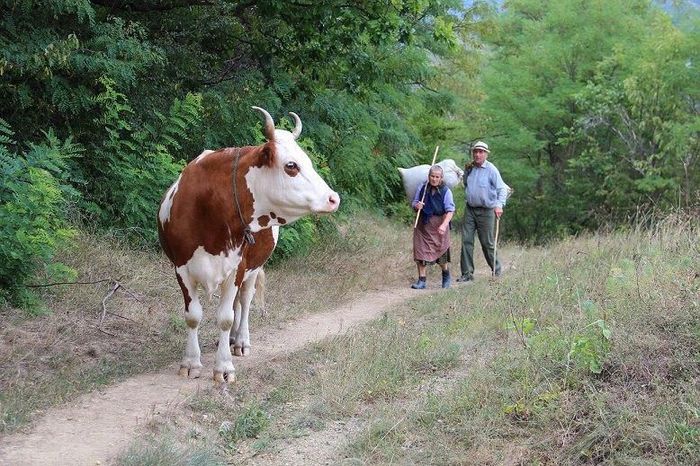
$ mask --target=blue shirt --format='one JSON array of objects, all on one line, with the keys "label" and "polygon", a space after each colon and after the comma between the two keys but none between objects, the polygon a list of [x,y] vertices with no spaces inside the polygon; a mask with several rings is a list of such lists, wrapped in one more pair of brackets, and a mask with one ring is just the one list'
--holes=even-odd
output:
[{"label": "blue shirt", "polygon": [[[442,216],[447,212],[454,212],[456,209],[452,193],[448,187],[442,185],[434,193],[432,189],[429,189],[424,198],[424,206],[421,215],[425,224],[429,216],[434,215]],[[416,192],[412,204],[415,209],[416,204],[423,198],[423,192],[428,183],[429,182],[424,182]]]},{"label": "blue shirt", "polygon": [[500,173],[496,167],[487,160],[481,167],[474,166],[470,171],[468,176],[464,178],[465,188],[465,200],[470,207],[503,208],[506,202],[508,191],[507,186],[502,179]]}]

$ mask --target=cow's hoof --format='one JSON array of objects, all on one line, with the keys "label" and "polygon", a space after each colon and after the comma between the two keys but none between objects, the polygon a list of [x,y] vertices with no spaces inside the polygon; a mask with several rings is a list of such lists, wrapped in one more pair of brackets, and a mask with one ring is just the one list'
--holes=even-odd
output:
[{"label": "cow's hoof", "polygon": [[201,368],[190,368],[183,366],[179,369],[179,376],[187,378],[195,379],[200,377],[201,373]]},{"label": "cow's hoof", "polygon": [[233,354],[236,356],[241,357],[246,356],[250,356],[251,352],[251,348],[248,346],[241,347],[239,346],[234,346],[233,350]]},{"label": "cow's hoof", "polygon": [[222,386],[233,383],[235,380],[235,372],[226,372],[214,371],[213,378],[215,386]]}]

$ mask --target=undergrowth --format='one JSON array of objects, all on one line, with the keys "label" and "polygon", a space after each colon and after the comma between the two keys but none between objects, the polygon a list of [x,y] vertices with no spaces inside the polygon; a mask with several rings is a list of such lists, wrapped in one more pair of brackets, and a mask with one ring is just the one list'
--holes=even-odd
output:
[{"label": "undergrowth", "polygon": [[[40,296],[49,312],[35,317],[8,305],[0,306],[0,316],[3,320],[0,339],[0,433],[11,433],[30,422],[37,411],[71,400],[80,394],[142,372],[156,370],[179,360],[184,352],[185,333],[182,298],[172,267],[162,253],[129,249],[125,240],[81,231],[71,246],[58,254],[57,259],[77,272],[75,283],[39,288]],[[376,278],[366,273],[364,262],[369,256],[382,271],[383,285],[390,286],[407,279],[409,240],[401,227],[386,229],[374,217],[366,216],[356,222],[339,224],[337,233],[329,241],[317,243],[313,249],[276,264],[267,270],[266,316],[255,308],[251,314],[252,339],[260,328],[331,307],[367,287],[376,285]],[[204,319],[200,328],[200,341],[203,352],[213,351],[216,338],[214,301],[204,303]],[[395,268],[393,259],[403,256],[404,267]]]},{"label": "undergrowth", "polygon": [[[214,462],[277,461],[295,439],[316,435],[340,424],[353,426],[343,444],[320,445],[336,459],[368,464],[494,464],[577,464],[612,463],[695,464],[700,456],[700,273],[699,226],[696,218],[670,217],[650,228],[632,228],[625,232],[579,236],[544,247],[524,249],[504,244],[505,275],[496,281],[478,277],[474,283],[423,296],[388,311],[382,318],[357,330],[313,345],[239,375],[233,394],[199,393],[175,418],[176,422],[164,421],[159,433],[131,453],[134,458],[170,448],[161,440],[171,435],[191,453],[212,447],[217,453]],[[267,308],[276,310],[274,320],[254,315],[253,328],[325,309],[365,289],[382,285],[407,286],[412,275],[408,231],[365,219],[338,229],[343,241],[319,247],[306,256],[292,259],[268,272],[276,278]],[[366,258],[376,258],[377,274]],[[182,348],[176,348],[171,359],[177,359]]]},{"label": "undergrowth", "polygon": [[[223,404],[227,421],[246,414],[238,403],[253,404],[266,414],[266,425],[251,440],[238,440],[236,449],[225,452],[226,461],[276,459],[298,437],[312,436],[337,422],[358,424],[345,444],[327,446],[335,459],[368,464],[496,464],[573,464],[616,463],[695,464],[700,454],[700,317],[698,297],[700,280],[697,218],[671,217],[649,229],[633,228],[626,232],[581,236],[539,248],[518,251],[507,247],[507,271],[499,281],[482,280],[393,308],[383,318],[354,332],[315,344],[280,361],[268,363],[266,372],[245,382],[253,387],[234,402],[209,394]],[[216,412],[194,408],[205,429],[217,430],[222,419]]]}]

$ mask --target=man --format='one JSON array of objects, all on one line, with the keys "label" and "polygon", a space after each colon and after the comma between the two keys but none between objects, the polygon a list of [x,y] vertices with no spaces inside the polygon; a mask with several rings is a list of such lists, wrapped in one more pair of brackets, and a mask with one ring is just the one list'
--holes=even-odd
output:
[{"label": "man", "polygon": [[433,165],[429,171],[428,181],[423,183],[416,191],[412,204],[413,209],[420,212],[420,220],[415,228],[413,241],[414,257],[418,272],[418,280],[410,287],[414,289],[426,289],[426,266],[435,263],[439,264],[442,271],[442,288],[450,288],[451,280],[449,269],[450,255],[449,249],[450,243],[450,235],[449,224],[455,210],[455,206],[451,190],[444,183],[443,177],[444,173],[441,165]]},{"label": "man", "polygon": [[495,276],[500,276],[501,272],[500,261],[494,259],[494,231],[495,219],[502,215],[508,192],[508,187],[503,181],[498,169],[487,159],[490,152],[487,144],[479,140],[472,147],[472,162],[466,165],[464,177],[466,207],[464,221],[462,225],[462,245],[460,261],[461,275],[456,281],[465,282],[473,280],[474,272],[473,250],[475,232],[477,232],[482,249],[487,262]]}]

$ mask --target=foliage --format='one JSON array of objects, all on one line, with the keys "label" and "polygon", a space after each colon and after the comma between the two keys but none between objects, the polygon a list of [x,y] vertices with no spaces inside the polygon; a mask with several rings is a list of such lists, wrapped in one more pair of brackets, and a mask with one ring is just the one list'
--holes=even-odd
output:
[{"label": "foliage", "polygon": [[181,161],[177,161],[172,154],[180,149],[180,140],[186,140],[193,129],[198,127],[201,110],[201,96],[189,94],[182,100],[175,99],[167,115],[155,111],[156,121],[151,124],[132,121],[134,113],[125,95],[115,91],[113,81],[102,79],[104,90],[97,98],[102,110],[98,123],[106,133],[103,145],[94,145],[87,176],[95,181],[95,190],[88,192],[88,199],[101,208],[99,212],[101,220],[107,225],[146,232],[143,236],[152,242],[156,240],[152,226],[155,208],[166,189],[177,177],[184,165]]},{"label": "foliage", "polygon": [[[71,238],[73,231],[68,225],[67,216],[70,211],[69,204],[77,201],[79,196],[66,179],[68,163],[82,152],[82,148],[69,140],[59,141],[52,131],[45,133],[45,142],[41,144],[30,144],[28,152],[19,154],[13,152],[13,133],[7,123],[0,118],[0,291],[0,298],[4,297],[15,304],[32,308],[35,304],[33,296],[24,286],[44,264],[49,264],[58,248]],[[55,265],[46,269],[50,277],[66,271]]]},{"label": "foliage", "polygon": [[[282,126],[290,124],[283,116],[291,109],[304,120],[303,144],[326,179],[341,195],[343,212],[379,209],[398,218],[408,217],[396,167],[427,163],[438,144],[441,157],[465,161],[470,141],[485,139],[494,147],[492,159],[518,194],[509,202],[505,235],[540,241],[590,229],[648,208],[695,207],[698,201],[698,44],[697,9],[668,6],[671,17],[645,0],[576,1],[512,0],[508,2],[424,0],[290,2],[286,1],[182,0],[163,2],[60,0],[45,2],[0,0],[0,115],[17,131],[16,153],[26,153],[45,133],[86,149],[85,157],[70,157],[53,176],[75,191],[73,218],[143,244],[155,245],[154,215],[160,196],[184,164],[205,149],[261,143],[260,119],[249,106],[264,106]],[[277,261],[305,251],[324,234],[317,221],[308,219],[283,229]]]},{"label": "foliage", "polygon": [[[2,114],[13,128],[24,128],[16,146],[24,148],[46,131],[86,148],[86,156],[72,159],[61,170],[62,180],[80,194],[74,200],[78,213],[73,217],[143,244],[155,244],[154,214],[160,197],[184,163],[206,148],[247,145],[261,141],[260,120],[249,106],[258,104],[278,116],[291,109],[301,115],[305,129],[303,142],[325,178],[343,195],[343,208],[352,205],[396,211],[389,204],[403,201],[395,166],[407,166],[426,158],[437,139],[443,136],[441,117],[455,101],[449,92],[430,90],[430,81],[436,78],[436,57],[452,55],[469,32],[476,10],[467,14],[460,1],[410,0],[350,3],[338,0],[302,4],[278,1],[238,2],[228,0],[159,2],[56,0],[46,3],[1,0],[4,13],[0,21],[0,95]],[[317,221],[306,219],[283,230],[277,260],[308,249],[323,232]]]},{"label": "foliage", "polygon": [[571,348],[567,356],[567,363],[573,361],[586,368],[592,373],[597,374],[601,373],[604,360],[610,348],[609,343],[612,333],[603,319],[598,319],[586,326],[585,333],[575,336],[571,344]]},{"label": "foliage", "polygon": [[147,40],[145,30],[135,21],[106,15],[87,0],[56,0],[49,2],[26,2],[11,0],[2,0],[3,14],[0,20],[0,75],[4,76],[0,84],[0,99],[3,103],[3,115],[14,128],[22,128],[22,140],[34,140],[51,127],[59,137],[73,137],[75,141],[84,144],[95,137],[91,113],[97,109],[94,98],[100,90],[95,83],[103,76],[115,82],[118,88],[127,89],[135,87],[144,70],[162,60],[159,53]]},{"label": "foliage", "polygon": [[697,33],[684,32],[672,25],[667,17],[648,2],[621,0],[591,2],[527,0],[506,1],[503,14],[498,16],[495,29],[485,37],[494,45],[493,57],[484,73],[486,97],[480,111],[481,118],[474,125],[493,142],[495,162],[518,193],[508,207],[518,237],[541,240],[594,228],[615,217],[624,217],[645,205],[667,208],[680,192],[686,206],[695,205],[699,177],[693,166],[697,152]]},{"label": "foliage", "polygon": [[581,155],[570,164],[573,171],[586,173],[586,181],[570,184],[577,194],[589,187],[596,185],[589,210],[631,212],[640,205],[649,204],[665,210],[672,206],[692,207],[700,180],[700,174],[696,167],[700,150],[700,119],[695,104],[700,96],[696,70],[688,64],[698,61],[699,37],[685,34],[674,28],[666,17],[656,17],[650,25],[651,29],[640,45],[639,52],[632,56],[620,51],[599,65],[595,77],[577,96],[577,103],[585,113],[577,121],[571,138],[581,149]]}]

